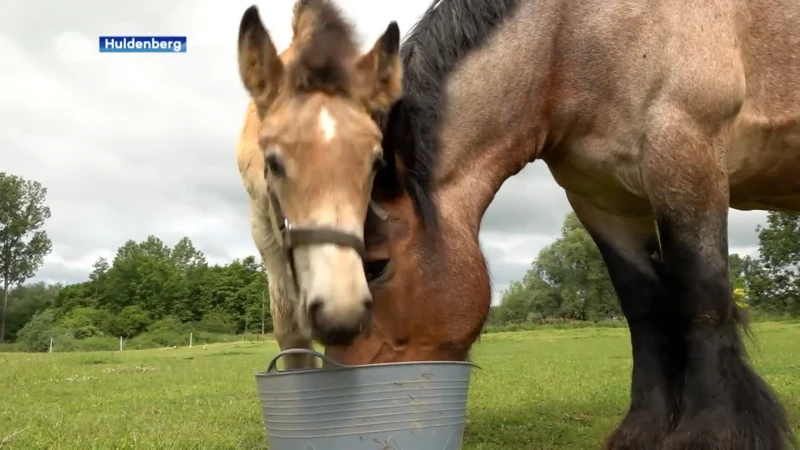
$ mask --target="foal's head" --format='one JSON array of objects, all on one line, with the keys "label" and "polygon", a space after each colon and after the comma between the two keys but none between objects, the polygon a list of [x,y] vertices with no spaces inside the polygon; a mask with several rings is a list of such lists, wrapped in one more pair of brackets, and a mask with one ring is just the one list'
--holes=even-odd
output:
[{"label": "foal's head", "polygon": [[350,25],[330,0],[297,0],[294,11],[292,44],[279,56],[255,6],[245,11],[240,23],[238,53],[240,76],[258,111],[261,120],[260,143],[265,162],[265,174],[277,227],[288,225],[280,233],[294,275],[300,303],[296,309],[301,331],[327,344],[348,343],[366,326],[372,301],[363,269],[363,230],[375,173],[382,163],[381,132],[371,117],[376,113],[387,110],[400,96],[402,75],[399,57],[399,30],[395,22],[391,23],[369,52],[360,54]]}]

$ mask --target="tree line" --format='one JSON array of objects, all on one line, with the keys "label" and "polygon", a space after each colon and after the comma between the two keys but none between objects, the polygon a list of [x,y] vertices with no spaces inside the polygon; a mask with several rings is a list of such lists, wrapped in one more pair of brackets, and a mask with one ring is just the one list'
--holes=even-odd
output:
[{"label": "tree line", "polygon": [[[491,310],[489,324],[497,326],[516,324],[568,321],[605,321],[622,320],[623,316],[599,250],[574,213],[568,213],[563,223],[560,236],[553,242],[541,250],[522,279],[515,281],[503,292],[501,302]],[[733,290],[738,306],[751,310],[751,314],[773,317],[800,317],[800,214],[789,212],[769,212],[766,226],[756,228],[759,240],[759,256],[730,254],[729,261]]]},{"label": "tree line", "polygon": [[171,248],[154,235],[140,242],[129,240],[119,247],[113,259],[98,258],[87,280],[69,285],[40,283],[24,284],[39,268],[52,246],[43,227],[51,212],[45,203],[47,190],[38,182],[0,172],[0,274],[2,278],[3,300],[0,318],[0,341],[15,341],[21,350],[42,351],[49,349],[51,337],[60,350],[118,348],[120,336],[132,348],[185,344],[192,332],[196,342],[212,341],[231,334],[272,332],[266,280],[261,263],[251,256],[224,265],[211,265],[186,236]]}]

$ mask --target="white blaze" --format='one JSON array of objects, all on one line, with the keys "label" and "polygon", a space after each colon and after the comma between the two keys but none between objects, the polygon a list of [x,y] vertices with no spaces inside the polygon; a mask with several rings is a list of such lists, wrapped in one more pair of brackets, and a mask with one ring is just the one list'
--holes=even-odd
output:
[{"label": "white blaze", "polygon": [[329,113],[326,108],[322,107],[320,112],[319,119],[320,127],[323,133],[323,135],[326,141],[329,142],[335,137],[336,133],[336,122],[334,118]]}]

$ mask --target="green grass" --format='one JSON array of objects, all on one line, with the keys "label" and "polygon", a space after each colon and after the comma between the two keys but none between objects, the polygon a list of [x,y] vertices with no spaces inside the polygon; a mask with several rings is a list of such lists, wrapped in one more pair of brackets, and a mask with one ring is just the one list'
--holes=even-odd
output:
[{"label": "green grass", "polygon": [[[253,374],[263,368],[278,347],[270,341],[233,343],[187,348],[113,352],[34,354],[12,353],[0,354],[0,447],[16,449],[188,449],[265,449],[265,439]],[[475,371],[471,387],[464,450],[567,449],[598,449],[605,434],[615,426],[627,408],[631,360],[627,330],[614,328],[586,328],[582,329],[553,329],[484,335],[474,351],[474,361],[484,369]],[[800,421],[800,325],[793,323],[756,323],[757,347],[750,350],[758,370],[779,393],[792,415],[793,425]]]}]

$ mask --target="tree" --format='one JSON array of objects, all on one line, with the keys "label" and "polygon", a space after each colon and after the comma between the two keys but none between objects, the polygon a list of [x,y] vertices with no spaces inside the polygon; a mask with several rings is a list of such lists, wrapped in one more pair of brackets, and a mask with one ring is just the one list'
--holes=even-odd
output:
[{"label": "tree", "polygon": [[227,334],[255,330],[272,331],[272,325],[268,307],[267,283],[262,263],[251,256],[222,265],[209,265],[205,257],[188,238],[183,238],[171,248],[156,236],[148,236],[143,242],[128,240],[118,249],[112,262],[99,257],[86,281],[64,286],[31,285],[14,288],[12,297],[18,301],[11,310],[11,334],[24,348],[41,351],[52,337],[59,348],[78,348],[82,345],[108,345],[108,339],[131,338],[152,344],[171,345],[188,337],[188,333],[194,331],[197,339],[199,332]]},{"label": "tree", "polygon": [[800,213],[792,212],[768,212],[767,227],[757,227],[759,239],[759,250],[761,262],[761,267],[756,267],[751,281],[754,295],[757,299],[759,308],[769,312],[795,315],[800,314]]},{"label": "tree", "polygon": [[117,313],[127,306],[139,305],[156,320],[171,313],[176,302],[180,302],[183,293],[178,270],[171,257],[171,249],[160,239],[151,235],[145,241],[138,243],[132,240],[127,241],[123,246],[119,248],[110,268],[103,277],[104,288],[100,290],[105,294],[100,299],[99,305]]},{"label": "tree", "polygon": [[735,289],[740,288],[744,289],[747,281],[747,273],[751,258],[748,256],[743,257],[738,254],[729,254],[729,268],[732,284]]},{"label": "tree", "polygon": [[565,218],[559,239],[541,250],[520,283],[512,283],[503,296],[501,304],[493,314],[498,321],[517,321],[543,317],[556,317],[579,320],[600,320],[621,315],[619,304],[601,255],[595,244],[574,213],[570,213]]},{"label": "tree", "polygon": [[19,332],[17,341],[25,351],[36,352],[43,352],[48,350],[50,339],[57,335],[63,334],[64,330],[59,329],[55,326],[56,320],[56,313],[52,310],[46,310],[36,314]]},{"label": "tree", "polygon": [[758,294],[758,286],[765,281],[765,276],[763,266],[760,260],[752,257],[748,255],[742,256],[738,254],[729,254],[729,266],[734,296],[738,304],[742,307],[756,306],[760,303],[761,299]]},{"label": "tree", "polygon": [[6,340],[15,340],[20,329],[37,313],[54,306],[57,297],[62,286],[59,284],[47,284],[43,282],[21,285],[14,289],[10,290],[7,315],[6,320]]},{"label": "tree", "polygon": [[41,265],[45,256],[51,252],[52,244],[45,231],[41,229],[51,214],[49,208],[45,204],[47,190],[37,181],[28,180],[0,171],[0,277],[2,277],[3,293],[2,311],[0,315],[0,343],[5,340],[5,328],[10,288],[17,286],[32,277]]},{"label": "tree", "polygon": [[560,317],[582,320],[600,320],[616,316],[621,313],[617,298],[601,255],[596,245],[574,213],[568,213],[563,224],[561,237],[552,244],[554,250],[546,251],[541,259],[537,258],[537,262],[541,267],[542,273],[546,273],[550,279],[561,279],[557,287],[561,298]]},{"label": "tree", "polygon": [[184,271],[201,266],[205,266],[207,263],[204,254],[195,248],[191,240],[187,237],[183,237],[179,241],[173,248],[170,253],[172,259],[174,263],[179,270]]},{"label": "tree", "polygon": [[501,323],[520,323],[526,321],[531,310],[531,302],[530,293],[522,282],[518,281],[512,281],[509,286],[502,294],[501,308],[496,312],[496,320]]}]

